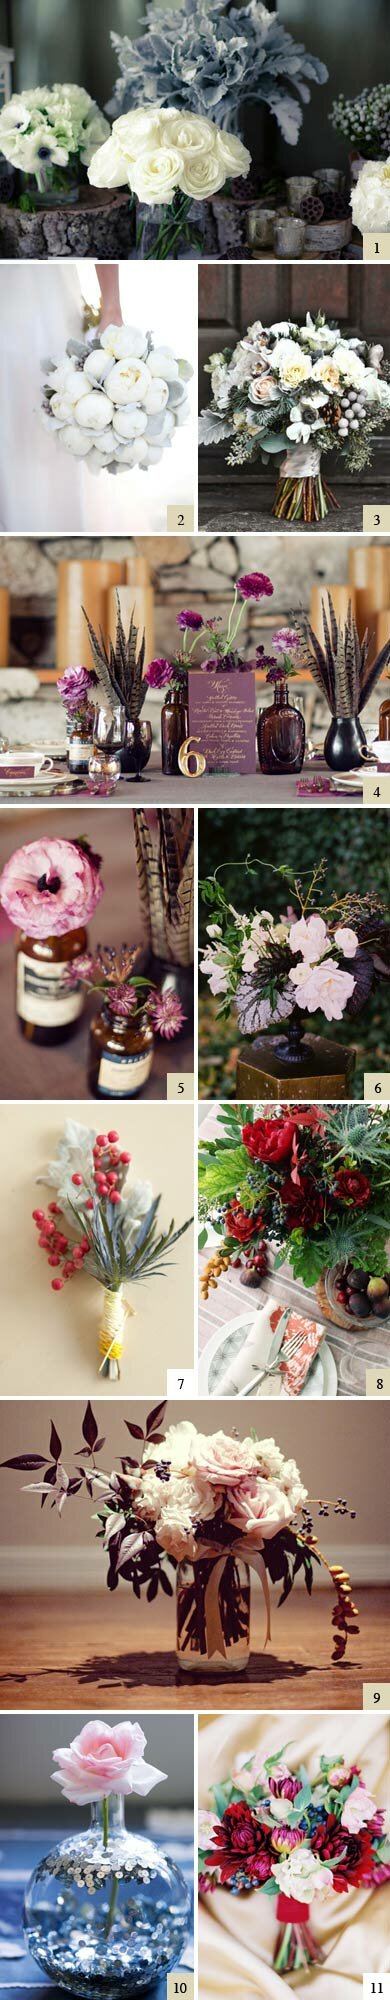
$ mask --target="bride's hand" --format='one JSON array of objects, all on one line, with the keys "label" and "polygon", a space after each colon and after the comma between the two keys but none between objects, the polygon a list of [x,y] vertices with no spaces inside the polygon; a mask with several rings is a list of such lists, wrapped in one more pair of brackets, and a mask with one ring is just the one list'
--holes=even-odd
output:
[{"label": "bride's hand", "polygon": [[112,324],[123,325],[120,300],[118,264],[96,264],[96,272],[99,284],[101,299],[101,315],[99,323],[99,331],[103,332],[107,326]]}]

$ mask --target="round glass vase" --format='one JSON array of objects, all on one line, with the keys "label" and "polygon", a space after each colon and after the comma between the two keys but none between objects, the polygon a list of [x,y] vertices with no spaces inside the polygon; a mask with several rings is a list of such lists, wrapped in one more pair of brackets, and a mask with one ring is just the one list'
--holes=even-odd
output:
[{"label": "round glass vase", "polygon": [[161,714],[161,740],[162,774],[168,776],[181,775],[178,759],[180,750],[188,735],[188,707],[182,693],[175,689],[170,689],[166,694]]},{"label": "round glass vase", "polygon": [[250,1653],[250,1571],[245,1559],[224,1553],[215,1558],[201,1557],[194,1562],[184,1561],[178,1564],[176,1580],[177,1630],[177,1661],[181,1670],[189,1673],[228,1674],[244,1671],[248,1664]]},{"label": "round glass vase", "polygon": [[89,1087],[92,1095],[98,1098],[128,1098],[138,1095],[147,1082],[152,1068],[154,1045],[153,1030],[145,1008],[135,1017],[114,1015],[107,1004],[103,1003],[101,1010],[93,1019],[90,1026],[88,1074]]},{"label": "round glass vase", "polygon": [[87,931],[83,926],[59,936],[35,939],[24,933],[20,933],[16,958],[16,1009],[19,1029],[26,1040],[43,1045],[53,1045],[63,1042],[71,1035],[83,1010],[84,994],[82,982],[68,986],[64,973],[72,965],[77,973],[77,960],[85,954],[88,944]]},{"label": "round glass vase", "polygon": [[48,1978],[86,2000],[114,2000],[142,1992],[173,1967],[180,1959],[188,1929],[190,1899],[185,1880],[177,1866],[141,1831],[126,1831],[123,1799],[113,1796],[92,1806],[90,1829],[65,1839],[40,1861],[30,1881],[25,1898],[24,1923],[27,1945],[35,1961]]},{"label": "round glass vase", "polygon": [[260,768],[263,773],[269,775],[286,775],[299,772],[303,763],[305,747],[305,724],[303,715],[300,710],[290,704],[287,682],[275,683],[273,703],[265,709],[260,711],[257,729],[258,752]]}]

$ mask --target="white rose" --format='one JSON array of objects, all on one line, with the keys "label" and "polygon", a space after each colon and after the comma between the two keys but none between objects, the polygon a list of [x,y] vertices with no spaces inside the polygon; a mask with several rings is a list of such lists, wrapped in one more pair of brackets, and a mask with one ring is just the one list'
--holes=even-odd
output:
[{"label": "white rose", "polygon": [[88,178],[92,186],[104,189],[114,189],[126,184],[127,176],[126,166],[112,135],[95,152],[88,166]]},{"label": "white rose", "polygon": [[138,158],[140,151],[158,142],[162,121],[165,115],[160,106],[151,106],[147,109],[137,109],[122,115],[114,121],[113,134],[118,147],[125,159],[134,159]]},{"label": "white rose", "polygon": [[165,408],[168,402],[168,384],[161,378],[155,378],[151,383],[143,398],[144,407],[148,415],[153,415],[157,414]]},{"label": "white rose", "polygon": [[151,378],[148,366],[140,359],[128,355],[114,364],[107,379],[107,391],[114,404],[127,405],[134,403],[145,402],[147,392],[151,386]]},{"label": "white rose", "polygon": [[210,145],[209,152],[186,156],[180,177],[180,187],[185,194],[196,199],[205,199],[222,189],[227,177],[227,168],[217,149]]},{"label": "white rose", "polygon": [[192,1461],[193,1447],[197,1434],[195,1425],[190,1420],[182,1420],[178,1424],[168,1427],[164,1439],[161,1444],[154,1444],[146,1445],[144,1451],[144,1463],[148,1463],[151,1459],[159,1462],[161,1460],[169,1462],[173,1469],[181,1470]]},{"label": "white rose", "polygon": [[256,1442],[254,1449],[258,1468],[274,1477],[278,1477],[283,1470],[285,1463],[283,1455],[280,1449],[273,1438],[269,1438]]},{"label": "white rose", "polygon": [[164,142],[174,145],[183,154],[194,154],[209,150],[211,137],[214,129],[208,119],[196,114],[188,113],[175,109],[163,108],[160,112],[160,128],[164,138]]},{"label": "white rose", "polygon": [[333,359],[333,364],[338,369],[343,380],[353,386],[363,385],[366,372],[364,363],[351,345],[341,342],[334,348]]},{"label": "white rose", "polygon": [[251,154],[238,137],[228,131],[218,130],[217,145],[219,154],[225,165],[227,177],[246,177],[249,172],[251,164]]},{"label": "white rose", "polygon": [[101,346],[105,352],[116,360],[120,360],[130,355],[140,358],[145,355],[147,348],[147,338],[139,328],[114,324],[107,327],[101,335]]},{"label": "white rose", "polygon": [[87,455],[91,450],[93,442],[92,436],[88,432],[82,433],[75,423],[65,426],[61,433],[61,443],[73,456],[81,458]]},{"label": "white rose", "polygon": [[340,374],[339,370],[335,364],[334,358],[325,358],[316,360],[313,369],[313,376],[316,380],[320,380],[330,392],[336,391],[340,386]]},{"label": "white rose", "polygon": [[75,407],[75,422],[94,432],[103,432],[111,422],[112,416],[112,404],[108,396],[101,390],[92,391],[83,395],[82,399]]},{"label": "white rose", "polygon": [[170,203],[178,185],[183,186],[184,158],[177,148],[167,145],[157,144],[142,152],[136,162],[129,167],[129,178],[131,187],[141,201],[148,205]]},{"label": "white rose", "polygon": [[110,369],[112,364],[109,354],[103,353],[99,350],[94,350],[85,360],[83,373],[87,376],[88,380],[97,383],[103,382]]},{"label": "white rose", "polygon": [[173,350],[161,348],[154,349],[149,356],[148,361],[148,366],[151,374],[161,378],[169,383],[177,379],[179,375],[178,363],[174,355]]},{"label": "white rose", "polygon": [[131,440],[141,433],[146,430],[147,420],[146,410],[135,405],[129,408],[120,408],[114,409],[113,422],[113,429],[118,439]]}]

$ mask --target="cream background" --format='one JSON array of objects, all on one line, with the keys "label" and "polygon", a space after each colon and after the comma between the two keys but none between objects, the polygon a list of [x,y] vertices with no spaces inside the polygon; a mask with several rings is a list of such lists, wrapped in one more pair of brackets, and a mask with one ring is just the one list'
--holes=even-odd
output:
[{"label": "cream background", "polygon": [[[358,1989],[361,1996],[363,1972],[382,1973],[390,1966],[390,1884],[375,1890],[360,1887],[313,1904],[313,1929],[325,1952],[325,1963],[284,1979],[271,1967],[276,1931],[275,1908],[261,1891],[241,1897],[220,1889],[201,1901],[199,1917],[199,2000],[235,2000],[239,1992],[243,2000],[285,2000],[290,1989],[303,2000],[344,2000]],[[293,1770],[303,1760],[312,1776],[322,1753],[341,1753],[348,1759],[361,1763],[368,1787],[380,1805],[389,1804],[390,1753],[389,1723],[373,1716],[291,1715],[287,1712],[265,1717],[249,1712],[238,1717],[231,1715],[210,1719],[199,1735],[199,1804],[209,1807],[208,1785],[227,1776],[238,1753],[257,1749],[265,1758],[287,1743],[286,1757]]]},{"label": "cream background", "polygon": [[[193,1116],[192,1105],[129,1101],[121,1104],[88,1107],[84,1102],[68,1106],[54,1103],[4,1104],[0,1109],[0,1260],[2,1276],[2,1307],[0,1329],[0,1395],[5,1396],[103,1395],[108,1386],[99,1374],[98,1335],[102,1290],[86,1273],[65,1283],[62,1293],[52,1294],[50,1279],[59,1274],[50,1270],[30,1214],[35,1206],[45,1209],[56,1190],[36,1186],[36,1178],[55,1153],[67,1114],[94,1131],[118,1130],[123,1147],[132,1154],[128,1186],[138,1178],[150,1178],[155,1193],[163,1195],[158,1216],[165,1230],[174,1216],[177,1227],[194,1213]],[[137,1314],[126,1322],[120,1382],[109,1384],[110,1398],[143,1394],[155,1400],[165,1392],[167,1367],[193,1367],[193,1232],[191,1228],[174,1248],[165,1275],[126,1288],[125,1295]]]}]

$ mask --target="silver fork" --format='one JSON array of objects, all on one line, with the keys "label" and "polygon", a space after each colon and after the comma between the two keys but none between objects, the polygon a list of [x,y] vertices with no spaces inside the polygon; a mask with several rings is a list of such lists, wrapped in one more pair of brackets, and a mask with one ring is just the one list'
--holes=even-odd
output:
[{"label": "silver fork", "polygon": [[[284,1338],[285,1326],[280,1321],[281,1335],[276,1358],[263,1369],[256,1372],[251,1382],[245,1389],[240,1391],[240,1399],[252,1396],[254,1390],[266,1379],[279,1372],[280,1364],[280,1353]],[[302,1343],[302,1333],[294,1333],[288,1341],[288,1359],[293,1358],[298,1351]],[[283,1316],[286,1324],[288,1315]],[[285,1347],[286,1359],[287,1357],[287,1347]],[[279,1335],[279,1326],[277,1331]]]}]

